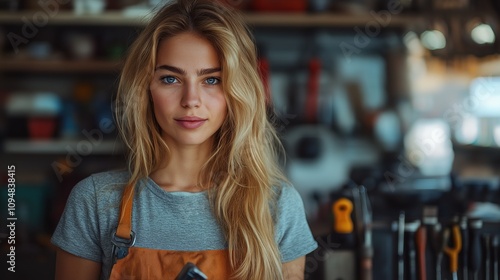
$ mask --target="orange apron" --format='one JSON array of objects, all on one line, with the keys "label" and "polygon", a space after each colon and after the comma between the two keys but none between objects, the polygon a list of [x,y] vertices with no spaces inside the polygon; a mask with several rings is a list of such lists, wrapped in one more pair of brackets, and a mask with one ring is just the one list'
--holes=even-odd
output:
[{"label": "orange apron", "polygon": [[120,207],[120,213],[118,226],[112,237],[113,249],[113,258],[112,267],[109,279],[113,280],[164,279],[170,279],[174,280],[187,262],[193,263],[210,279],[218,280],[221,279],[230,279],[231,270],[230,272],[229,258],[227,249],[219,250],[189,251],[159,250],[155,249],[134,247],[135,243],[135,234],[132,230],[132,213],[134,193],[134,185],[128,185],[125,189],[122,196]]}]

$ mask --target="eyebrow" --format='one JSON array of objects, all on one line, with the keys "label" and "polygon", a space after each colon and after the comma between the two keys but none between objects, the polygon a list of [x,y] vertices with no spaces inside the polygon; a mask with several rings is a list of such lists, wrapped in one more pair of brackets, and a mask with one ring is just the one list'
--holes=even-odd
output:
[{"label": "eyebrow", "polygon": [[[166,70],[182,75],[186,75],[186,71],[180,68],[174,66],[168,65],[162,65],[155,68],[155,71],[160,70]],[[219,67],[215,67],[217,68],[211,68],[201,69],[197,71],[197,75],[200,76],[206,75],[221,71],[221,68]]]}]

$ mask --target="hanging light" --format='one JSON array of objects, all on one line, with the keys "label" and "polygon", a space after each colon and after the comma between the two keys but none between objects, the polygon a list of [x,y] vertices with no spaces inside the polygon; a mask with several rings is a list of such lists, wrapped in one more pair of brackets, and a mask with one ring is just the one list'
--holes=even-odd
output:
[{"label": "hanging light", "polygon": [[423,46],[427,49],[433,51],[445,49],[447,46],[447,39],[446,35],[449,34],[448,26],[444,20],[440,19],[435,19],[426,31],[425,31],[420,35],[420,39]]},{"label": "hanging light", "polygon": [[421,39],[423,46],[432,51],[434,50],[438,50],[443,49],[446,47],[446,39],[444,35],[441,31],[437,30],[430,30],[423,32],[421,36]]},{"label": "hanging light", "polygon": [[471,33],[471,37],[474,42],[478,44],[493,44],[495,41],[495,34],[491,26],[488,24],[481,23],[472,29]]}]

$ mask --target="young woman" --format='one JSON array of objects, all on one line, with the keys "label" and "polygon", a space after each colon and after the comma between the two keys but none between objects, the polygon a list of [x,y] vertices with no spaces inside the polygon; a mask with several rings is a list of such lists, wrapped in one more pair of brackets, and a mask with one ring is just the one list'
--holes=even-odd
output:
[{"label": "young woman", "polygon": [[223,4],[207,0],[179,0],[160,9],[133,44],[123,69],[117,96],[117,123],[129,154],[127,171],[94,174],[76,185],[68,200],[65,211],[51,240],[57,246],[56,279],[175,279],[187,262],[193,263],[211,279],[303,279],[306,254],[317,247],[306,222],[302,201],[295,189],[288,184],[277,163],[278,137],[266,114],[265,92],[258,73],[255,45],[239,14]]}]

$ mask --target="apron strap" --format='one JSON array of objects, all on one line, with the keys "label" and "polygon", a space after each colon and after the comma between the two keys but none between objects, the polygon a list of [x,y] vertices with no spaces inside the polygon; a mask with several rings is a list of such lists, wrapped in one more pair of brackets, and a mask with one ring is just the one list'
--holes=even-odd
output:
[{"label": "apron strap", "polygon": [[120,213],[118,226],[116,232],[116,236],[123,239],[127,240],[131,240],[132,209],[133,205],[134,191],[135,190],[134,185],[136,184],[130,184],[126,186],[126,187],[122,195],[121,203],[120,208]]}]

